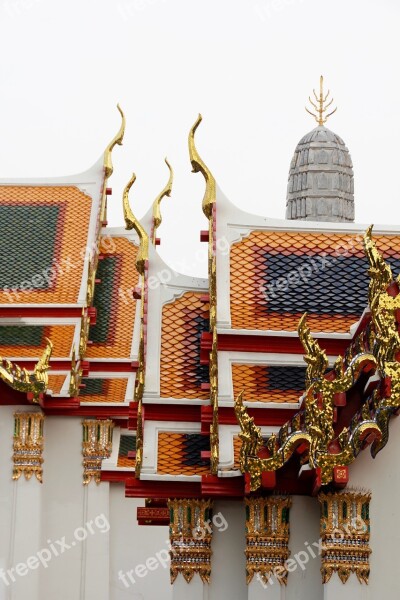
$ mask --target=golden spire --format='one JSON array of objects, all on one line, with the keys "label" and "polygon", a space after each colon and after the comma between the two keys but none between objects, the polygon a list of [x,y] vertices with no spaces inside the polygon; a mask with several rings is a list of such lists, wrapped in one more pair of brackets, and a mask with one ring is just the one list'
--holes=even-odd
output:
[{"label": "golden spire", "polygon": [[153,245],[156,241],[157,230],[160,225],[162,221],[162,217],[160,209],[160,204],[162,199],[167,196],[170,197],[172,189],[173,179],[173,171],[171,166],[165,157],[165,162],[169,170],[169,178],[168,182],[161,192],[157,197],[153,203],[153,222],[154,226],[153,235]]},{"label": "golden spire", "polygon": [[333,97],[326,105],[330,92],[330,89],[324,96],[323,85],[323,77],[321,74],[320,79],[320,90],[319,97],[316,93],[314,88],[313,92],[317,105],[309,95],[309,100],[315,110],[317,114],[310,111],[306,106],[305,108],[308,113],[313,116],[319,125],[320,126],[324,125],[324,124],[330,116],[336,112],[337,108],[336,108],[325,116],[324,114],[333,101]]}]

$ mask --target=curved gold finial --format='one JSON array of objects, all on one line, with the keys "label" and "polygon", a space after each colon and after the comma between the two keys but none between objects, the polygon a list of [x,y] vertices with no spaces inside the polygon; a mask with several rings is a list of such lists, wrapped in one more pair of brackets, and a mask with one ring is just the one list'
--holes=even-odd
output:
[{"label": "curved gold finial", "polygon": [[215,180],[211,172],[205,164],[198,153],[195,144],[195,133],[202,120],[201,114],[199,114],[197,119],[190,131],[189,136],[189,153],[192,166],[192,172],[201,172],[206,182],[206,188],[202,205],[204,214],[209,218],[211,214],[213,204],[215,203],[216,197],[216,185]]},{"label": "curved gold finial", "polygon": [[166,185],[161,192],[157,197],[153,203],[153,237],[152,241],[155,245],[157,229],[160,225],[162,221],[162,217],[160,209],[160,204],[162,199],[167,196],[170,197],[172,189],[173,182],[173,178],[174,174],[171,166],[166,157],[165,162],[169,170],[169,179]]},{"label": "curved gold finial", "polygon": [[328,359],[325,350],[322,350],[317,340],[312,337],[310,329],[307,323],[307,313],[304,313],[299,322],[298,329],[299,338],[305,351],[304,360],[307,364],[305,382],[307,390],[314,381],[322,378],[328,366]]},{"label": "curved gold finial", "polygon": [[117,108],[121,115],[122,119],[121,125],[119,130],[107,147],[104,153],[104,162],[105,176],[107,180],[111,176],[113,172],[112,155],[112,151],[116,144],[122,145],[125,129],[126,121],[125,116],[119,104],[117,104]]},{"label": "curved gold finial", "polygon": [[323,85],[323,77],[321,74],[320,79],[320,88],[319,97],[316,93],[314,88],[313,92],[317,105],[311,98],[309,95],[309,100],[315,110],[317,114],[311,111],[306,107],[305,108],[308,113],[315,118],[315,119],[320,126],[324,125],[328,118],[337,111],[337,107],[332,111],[324,116],[324,114],[328,108],[333,102],[333,98],[326,104],[330,93],[330,89],[324,96]]},{"label": "curved gold finial", "polygon": [[46,391],[48,384],[48,372],[50,364],[50,359],[52,354],[53,346],[52,342],[46,336],[46,347],[43,352],[33,371],[34,379],[43,392]]},{"label": "curved gold finial", "polygon": [[148,235],[138,219],[134,215],[130,207],[129,200],[129,192],[136,179],[135,173],[133,173],[123,192],[123,205],[124,217],[126,225],[126,229],[129,230],[133,229],[137,232],[140,241],[140,245],[136,261],[136,265],[139,273],[144,275],[145,268],[145,264],[148,258],[149,246],[149,240]]},{"label": "curved gold finial", "polygon": [[381,254],[378,250],[372,236],[373,225],[370,225],[364,235],[364,248],[369,264],[369,273],[370,277],[369,290],[369,304],[372,309],[376,298],[379,293],[384,292],[393,280],[393,274],[390,266],[383,258]]}]

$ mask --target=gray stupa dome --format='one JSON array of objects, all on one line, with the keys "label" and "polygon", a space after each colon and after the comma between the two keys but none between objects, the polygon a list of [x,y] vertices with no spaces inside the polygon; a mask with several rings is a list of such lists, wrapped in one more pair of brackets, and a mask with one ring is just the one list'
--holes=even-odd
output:
[{"label": "gray stupa dome", "polygon": [[321,88],[319,100],[314,91],[315,98],[319,102],[319,107],[309,98],[319,114],[314,116],[319,123],[317,127],[303,137],[296,147],[289,171],[286,207],[286,219],[292,219],[331,222],[354,222],[354,179],[353,168],[350,154],[344,142],[337,134],[326,128],[323,124],[329,115],[323,116],[328,105],[324,105],[329,92],[324,98],[321,79]]}]

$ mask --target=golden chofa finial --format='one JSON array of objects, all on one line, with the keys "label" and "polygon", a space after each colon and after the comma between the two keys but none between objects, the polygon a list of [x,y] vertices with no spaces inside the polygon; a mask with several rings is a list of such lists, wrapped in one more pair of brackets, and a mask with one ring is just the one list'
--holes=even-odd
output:
[{"label": "golden chofa finial", "polygon": [[319,97],[316,93],[314,88],[313,92],[317,105],[309,95],[309,100],[315,110],[317,114],[311,111],[306,107],[306,111],[312,116],[313,116],[319,125],[320,126],[324,125],[324,124],[330,116],[336,112],[337,108],[336,108],[328,114],[324,114],[328,108],[333,102],[333,98],[327,103],[328,98],[330,93],[330,89],[324,96],[323,85],[323,77],[321,74],[320,79],[320,88]]},{"label": "golden chofa finial", "polygon": [[136,260],[136,265],[138,272],[143,276],[145,272],[145,265],[149,255],[149,239],[147,233],[140,222],[135,216],[132,211],[129,202],[129,192],[136,179],[136,175],[133,173],[123,192],[123,205],[124,217],[126,225],[126,229],[130,230],[134,229],[138,235],[139,239],[139,249]]},{"label": "golden chofa finial", "polygon": [[125,116],[119,104],[117,104],[117,108],[121,116],[121,124],[118,132],[117,133],[108,145],[104,153],[104,162],[105,178],[107,179],[111,176],[113,172],[112,155],[112,151],[116,144],[122,145],[124,135],[125,131],[125,127],[126,123]]},{"label": "golden chofa finial", "polygon": [[153,237],[152,241],[155,245],[156,241],[157,230],[160,225],[162,221],[162,217],[160,209],[160,204],[162,199],[167,196],[170,197],[172,189],[173,181],[173,170],[166,157],[165,162],[169,170],[169,179],[166,185],[161,192],[157,197],[153,203]]}]

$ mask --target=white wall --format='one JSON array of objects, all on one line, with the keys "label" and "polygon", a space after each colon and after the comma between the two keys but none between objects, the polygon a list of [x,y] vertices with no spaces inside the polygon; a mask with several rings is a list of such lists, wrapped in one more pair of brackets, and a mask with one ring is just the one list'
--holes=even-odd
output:
[{"label": "white wall", "polygon": [[[45,422],[45,439],[43,485],[39,486],[37,480],[12,482],[12,456],[13,412],[27,408],[3,406],[0,412],[0,568],[8,568],[49,546],[64,538],[71,547],[58,556],[52,555],[47,567],[31,571],[10,588],[0,581],[0,600],[27,600],[26,590],[31,582],[31,600],[54,598],[63,600],[173,600],[173,591],[169,577],[168,546],[168,527],[138,527],[135,508],[144,505],[144,500],[125,499],[123,484],[102,483],[97,487],[93,482],[87,487],[82,486],[82,427],[80,418],[48,417]],[[388,446],[373,460],[366,449],[350,468],[350,486],[372,491],[371,511],[371,574],[369,586],[359,586],[353,575],[346,587],[333,575],[330,586],[334,597],[355,585],[357,597],[373,600],[383,595],[386,600],[398,600],[400,590],[397,568],[400,543],[400,526],[397,509],[400,497],[400,478],[398,462],[400,454],[400,419],[392,419]],[[220,511],[228,524],[227,531],[220,532],[214,527],[211,585],[205,588],[205,599],[216,600],[227,597],[231,600],[244,600],[248,597],[245,581],[245,510],[241,501],[217,501],[214,505],[214,515]],[[292,558],[319,539],[319,505],[316,498],[293,497],[290,546]],[[321,600],[324,596],[320,573],[320,559],[310,557],[303,571],[300,566],[289,574],[288,585],[282,596],[285,600]],[[32,499],[32,510],[25,509],[24,515],[16,515],[19,531],[17,536],[13,536],[12,513],[19,510],[18,492],[21,500]],[[78,541],[74,538],[76,529],[82,527],[91,520],[94,534],[88,534],[86,541]],[[111,529],[107,532],[103,519],[101,529],[93,523],[102,514]],[[41,509],[35,512],[35,499],[39,488]],[[185,597],[191,599],[191,585],[184,584]],[[119,572],[124,574],[128,587],[118,577]],[[126,574],[131,570],[134,584]]]},{"label": "white wall", "polygon": [[[110,520],[111,524],[110,537],[110,600],[172,600],[172,587],[170,583],[170,575],[168,549],[168,543],[169,534],[167,526],[138,526],[136,516],[136,510],[138,506],[144,506],[144,500],[126,499],[124,493],[124,484],[112,484],[110,495]],[[118,576],[120,570],[124,575],[130,570],[134,583],[127,576],[126,581],[128,588]],[[139,565],[145,565],[146,561],[150,568],[143,567],[138,569],[139,577],[136,570]]]}]

